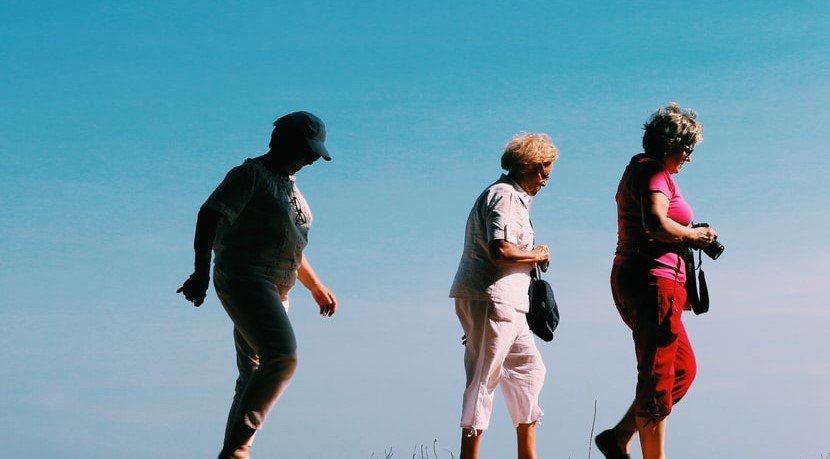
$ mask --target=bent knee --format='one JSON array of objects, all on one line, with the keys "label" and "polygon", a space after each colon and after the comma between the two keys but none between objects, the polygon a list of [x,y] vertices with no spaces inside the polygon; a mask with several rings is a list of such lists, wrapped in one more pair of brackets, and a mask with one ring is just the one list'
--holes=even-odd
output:
[{"label": "bent knee", "polygon": [[291,377],[296,369],[298,364],[298,355],[296,351],[288,353],[276,353],[265,356],[261,356],[260,368],[257,370],[260,372],[275,373],[279,373],[287,377]]}]

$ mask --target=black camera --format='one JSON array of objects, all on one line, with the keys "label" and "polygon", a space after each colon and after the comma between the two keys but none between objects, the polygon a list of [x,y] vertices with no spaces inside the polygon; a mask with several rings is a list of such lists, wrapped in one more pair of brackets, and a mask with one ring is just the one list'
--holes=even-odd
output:
[{"label": "black camera", "polygon": [[[717,241],[717,236],[710,244],[700,249],[709,257],[714,260],[715,260],[722,254],[725,249],[724,245]],[[709,223],[696,223],[692,225],[692,228],[703,227],[709,227]]]}]

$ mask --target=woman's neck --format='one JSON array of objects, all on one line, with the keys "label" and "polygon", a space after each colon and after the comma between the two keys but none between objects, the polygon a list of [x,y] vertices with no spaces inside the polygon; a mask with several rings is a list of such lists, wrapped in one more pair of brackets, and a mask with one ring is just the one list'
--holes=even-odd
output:
[{"label": "woman's neck", "polygon": [[523,179],[516,174],[516,173],[512,171],[507,173],[507,176],[520,186],[520,188],[527,193],[527,189],[526,188],[524,183],[523,185]]},{"label": "woman's neck", "polygon": [[286,169],[286,164],[279,160],[278,156],[269,151],[269,152],[256,158],[266,169],[275,174],[281,176],[287,176],[289,175]]}]

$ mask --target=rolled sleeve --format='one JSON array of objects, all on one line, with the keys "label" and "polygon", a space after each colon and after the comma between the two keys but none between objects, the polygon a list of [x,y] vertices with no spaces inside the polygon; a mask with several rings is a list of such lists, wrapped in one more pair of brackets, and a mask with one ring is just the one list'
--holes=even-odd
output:
[{"label": "rolled sleeve", "polygon": [[505,240],[514,244],[518,243],[517,225],[515,223],[515,211],[517,203],[517,198],[512,194],[496,194],[489,200],[485,217],[486,223],[486,235],[489,242],[496,240]]}]

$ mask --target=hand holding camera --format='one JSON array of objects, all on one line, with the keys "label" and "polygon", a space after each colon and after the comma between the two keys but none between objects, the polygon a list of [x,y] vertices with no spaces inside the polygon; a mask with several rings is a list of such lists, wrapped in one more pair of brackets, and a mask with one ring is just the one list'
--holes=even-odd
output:
[{"label": "hand holding camera", "polygon": [[717,233],[706,223],[697,223],[692,225],[692,229],[694,233],[693,239],[690,241],[690,245],[701,249],[713,260],[717,259],[726,248],[721,243],[717,241]]}]

